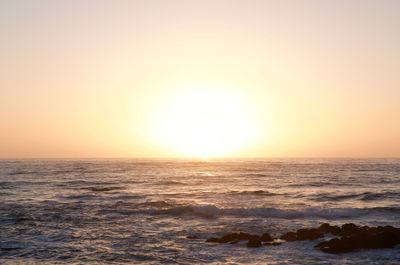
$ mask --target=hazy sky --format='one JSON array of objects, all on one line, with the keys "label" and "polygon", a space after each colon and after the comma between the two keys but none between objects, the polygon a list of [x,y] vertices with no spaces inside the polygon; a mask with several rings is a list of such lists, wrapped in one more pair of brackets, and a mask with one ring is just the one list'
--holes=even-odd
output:
[{"label": "hazy sky", "polygon": [[248,105],[257,110],[258,136],[256,143],[230,155],[260,157],[400,157],[400,1],[351,1],[280,1],[229,0],[135,1],[36,1],[0,0],[0,157],[158,157],[171,155],[171,151],[161,147],[150,137],[151,119],[161,111],[157,106],[176,92],[174,88],[185,82],[201,84],[206,83],[234,87],[247,97]]}]

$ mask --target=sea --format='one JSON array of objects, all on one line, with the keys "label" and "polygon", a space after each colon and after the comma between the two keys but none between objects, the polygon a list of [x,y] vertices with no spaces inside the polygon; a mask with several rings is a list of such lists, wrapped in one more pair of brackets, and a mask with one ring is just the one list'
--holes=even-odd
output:
[{"label": "sea", "polygon": [[304,241],[288,242],[275,246],[265,246],[258,248],[247,248],[245,242],[237,244],[206,243],[206,239],[233,232],[245,232],[258,234],[267,232],[276,237],[286,232],[301,228],[317,227],[323,223],[338,225],[351,222],[360,225],[378,226],[391,225],[400,228],[400,159],[230,159],[200,160],[91,159],[86,160],[0,160],[0,264],[400,264],[400,245],[391,249],[363,250],[349,253],[337,254],[324,253],[314,247],[319,241]]}]

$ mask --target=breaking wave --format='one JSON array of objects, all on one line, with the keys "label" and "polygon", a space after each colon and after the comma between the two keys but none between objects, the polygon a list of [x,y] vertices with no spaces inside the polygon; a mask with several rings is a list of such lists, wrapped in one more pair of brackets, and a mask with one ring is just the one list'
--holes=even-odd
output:
[{"label": "breaking wave", "polygon": [[330,219],[353,218],[376,213],[383,213],[383,212],[395,214],[400,214],[400,207],[385,207],[363,208],[329,208],[311,207],[303,209],[284,209],[263,207],[247,208],[220,208],[214,205],[187,205],[183,206],[178,206],[166,209],[151,210],[153,214],[165,214],[179,216],[188,214],[200,217],[215,218],[226,216],[247,217],[283,218],[285,219],[308,218],[316,218],[314,217]]}]

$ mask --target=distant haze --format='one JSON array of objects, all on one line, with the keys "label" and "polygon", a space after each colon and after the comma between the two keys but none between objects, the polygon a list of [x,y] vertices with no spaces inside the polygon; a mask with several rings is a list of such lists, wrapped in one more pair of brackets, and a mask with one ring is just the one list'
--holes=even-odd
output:
[{"label": "distant haze", "polygon": [[168,157],[176,155],[153,141],[150,124],[159,111],[158,106],[169,95],[176,93],[175,87],[184,82],[219,84],[234,87],[246,96],[247,105],[257,110],[258,137],[256,142],[228,155],[234,157],[400,157],[400,1],[355,1],[265,1],[247,0],[117,1],[22,1],[0,1],[0,158],[119,157]]}]

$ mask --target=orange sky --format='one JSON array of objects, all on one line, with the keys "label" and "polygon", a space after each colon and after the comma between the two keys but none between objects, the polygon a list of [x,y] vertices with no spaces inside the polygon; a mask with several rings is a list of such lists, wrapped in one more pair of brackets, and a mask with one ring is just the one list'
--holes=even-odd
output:
[{"label": "orange sky", "polygon": [[[0,1],[0,158],[69,157],[166,157],[183,155],[159,140],[163,137],[162,120],[171,119],[167,140],[178,146],[198,148],[198,143],[193,144],[170,138],[182,128],[181,120],[163,116],[180,96],[196,87],[208,92],[203,97],[218,99],[222,109],[233,109],[226,116],[227,121],[237,120],[242,126],[229,125],[222,130],[231,141],[226,143],[226,147],[249,131],[255,135],[250,141],[239,148],[230,150],[223,156],[244,157],[400,157],[400,1],[207,1],[48,1]],[[229,105],[221,95],[239,95],[240,102]],[[176,109],[176,113],[186,113],[182,120],[190,119],[193,110],[189,105],[186,110]],[[204,135],[213,130],[214,122],[205,125]],[[208,112],[220,114],[216,103]],[[193,128],[197,126],[195,117]],[[204,106],[210,103],[205,99]]]}]

